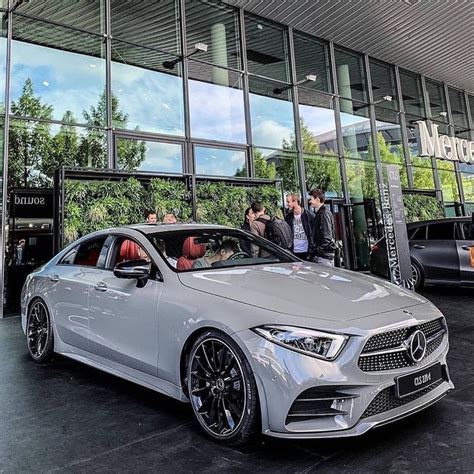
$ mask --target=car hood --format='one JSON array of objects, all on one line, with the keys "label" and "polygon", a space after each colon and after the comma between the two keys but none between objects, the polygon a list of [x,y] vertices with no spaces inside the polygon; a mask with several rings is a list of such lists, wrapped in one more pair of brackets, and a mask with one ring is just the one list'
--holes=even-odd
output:
[{"label": "car hood", "polygon": [[313,264],[298,262],[292,263],[218,269],[211,269],[203,271],[180,273],[179,278],[183,285],[193,289],[279,313],[321,320],[348,321],[426,303],[427,300],[413,292],[403,289],[383,280],[370,276],[350,271],[334,268],[328,268]]}]

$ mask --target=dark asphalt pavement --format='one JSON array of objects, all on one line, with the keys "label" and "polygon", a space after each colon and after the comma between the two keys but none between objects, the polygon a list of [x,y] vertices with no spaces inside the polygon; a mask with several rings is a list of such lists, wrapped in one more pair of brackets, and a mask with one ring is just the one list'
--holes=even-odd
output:
[{"label": "dark asphalt pavement", "polygon": [[457,388],[439,403],[413,416],[360,437],[352,439],[297,442],[264,438],[258,444],[237,449],[218,446],[204,437],[192,419],[190,407],[146,389],[61,357],[57,357],[54,363],[41,366],[31,363],[28,358],[19,318],[0,319],[0,473],[61,471],[74,472],[141,472],[145,471],[176,472],[355,472],[474,472],[474,289],[431,289],[424,292],[446,315],[450,329],[450,373]]}]

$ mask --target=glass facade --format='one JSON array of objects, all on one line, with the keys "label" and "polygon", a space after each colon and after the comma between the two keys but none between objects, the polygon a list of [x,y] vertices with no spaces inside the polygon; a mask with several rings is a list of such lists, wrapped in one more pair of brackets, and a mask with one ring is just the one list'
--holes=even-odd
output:
[{"label": "glass facade", "polygon": [[27,238],[27,247],[53,234],[48,220],[39,234],[28,236],[16,225],[11,203],[17,193],[51,192],[55,170],[63,166],[159,173],[184,173],[202,176],[282,179],[284,191],[298,191],[304,195],[311,188],[323,188],[331,200],[349,205],[356,250],[352,268],[366,268],[368,248],[375,237],[378,205],[378,166],[386,163],[398,165],[405,190],[432,192],[444,206],[448,215],[472,212],[474,205],[474,166],[419,157],[414,122],[425,119],[439,125],[439,133],[474,140],[474,97],[446,85],[213,0],[167,0],[139,2],[124,0],[78,0],[74,2],[29,0],[15,3],[10,10],[0,8],[3,18],[0,34],[0,128],[2,145],[0,161],[4,185],[0,279],[11,281],[40,262],[31,252],[21,268],[15,267],[13,255],[20,239]]}]

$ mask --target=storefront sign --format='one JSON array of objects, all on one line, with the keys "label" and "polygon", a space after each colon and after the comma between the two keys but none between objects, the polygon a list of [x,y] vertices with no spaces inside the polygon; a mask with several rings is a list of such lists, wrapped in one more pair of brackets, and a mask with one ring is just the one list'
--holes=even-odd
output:
[{"label": "storefront sign", "polygon": [[417,121],[418,131],[419,156],[431,156],[442,159],[470,164],[474,164],[474,141],[469,141],[465,139],[443,135],[438,133],[438,124],[431,123],[431,134],[428,128],[426,121]]},{"label": "storefront sign", "polygon": [[10,196],[10,217],[15,218],[53,218],[53,192],[49,189],[14,189]]},{"label": "storefront sign", "polygon": [[395,284],[409,288],[413,287],[412,280],[411,265],[409,248],[402,192],[399,171],[397,165],[386,165],[387,175],[387,181],[381,184],[382,211],[391,280]]}]

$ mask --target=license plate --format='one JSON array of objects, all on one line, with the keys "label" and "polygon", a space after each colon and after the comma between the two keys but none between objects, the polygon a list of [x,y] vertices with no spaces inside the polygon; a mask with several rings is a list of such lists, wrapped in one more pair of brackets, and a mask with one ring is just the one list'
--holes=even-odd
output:
[{"label": "license plate", "polygon": [[440,363],[434,365],[414,373],[396,378],[395,381],[396,394],[399,399],[415,393],[433,384],[443,378],[442,367]]}]

